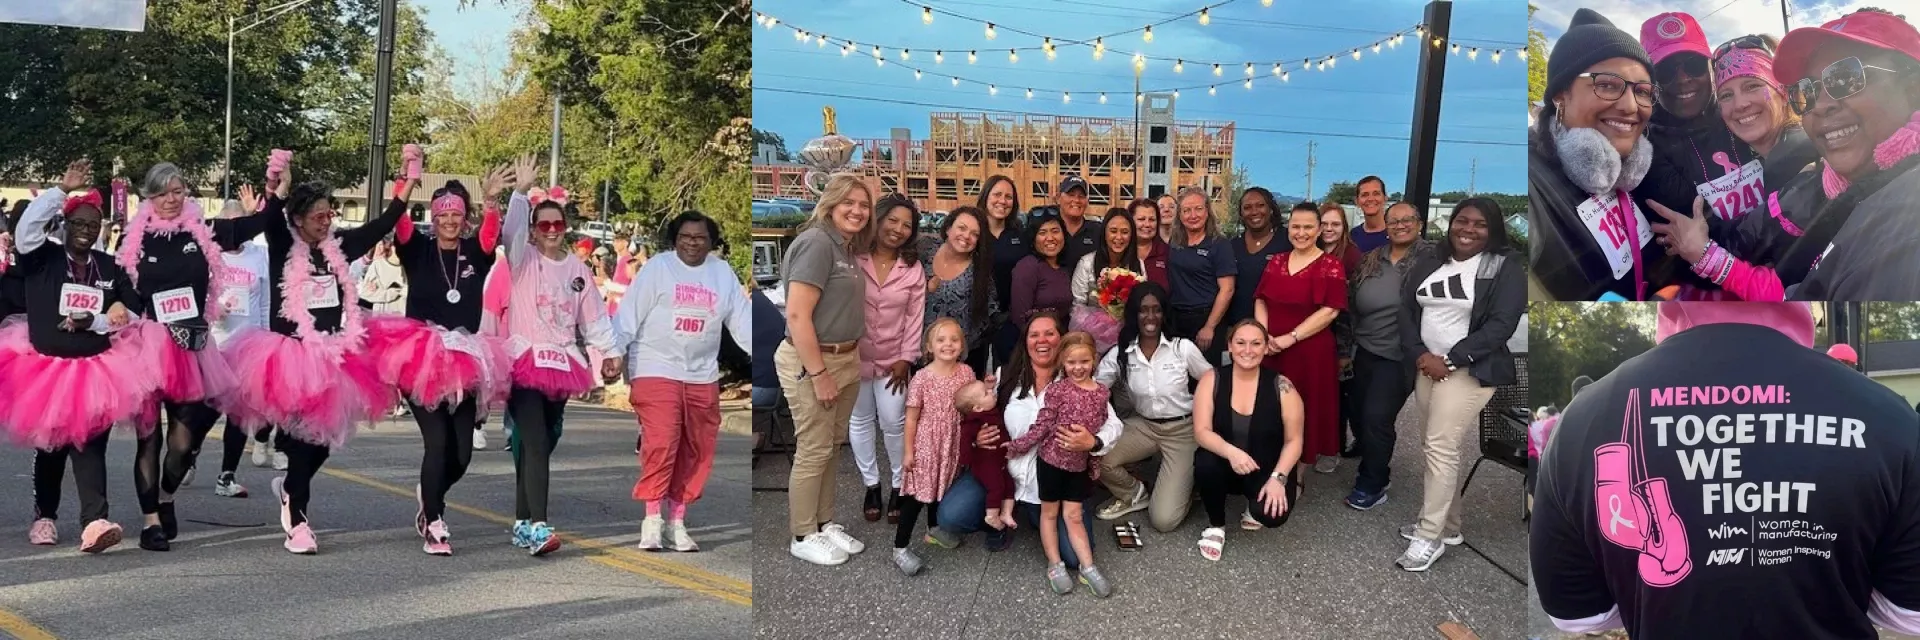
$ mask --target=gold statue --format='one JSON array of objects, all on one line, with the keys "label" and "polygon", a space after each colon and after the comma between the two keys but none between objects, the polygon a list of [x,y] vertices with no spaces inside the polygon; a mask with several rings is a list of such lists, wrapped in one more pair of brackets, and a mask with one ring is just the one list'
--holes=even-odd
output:
[{"label": "gold statue", "polygon": [[833,135],[837,133],[836,113],[833,107],[829,106],[823,107],[824,135]]}]

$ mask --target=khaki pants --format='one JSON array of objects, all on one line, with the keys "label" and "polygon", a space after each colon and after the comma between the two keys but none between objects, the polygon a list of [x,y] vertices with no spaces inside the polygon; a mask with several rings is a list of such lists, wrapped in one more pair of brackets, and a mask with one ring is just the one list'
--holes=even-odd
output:
[{"label": "khaki pants", "polygon": [[1189,512],[1192,501],[1195,443],[1191,418],[1161,424],[1136,416],[1125,420],[1125,427],[1108,454],[1102,457],[1101,481],[1117,500],[1130,500],[1140,483],[1121,466],[1144,460],[1157,453],[1161,456],[1157,479],[1148,507],[1148,515],[1154,529],[1163,533],[1171,532],[1178,528]]},{"label": "khaki pants", "polygon": [[791,343],[783,342],[775,354],[775,365],[794,420],[795,447],[789,481],[789,510],[791,535],[806,536],[817,532],[819,526],[832,520],[836,473],[840,449],[847,441],[850,418],[857,401],[859,356],[856,350],[838,354],[823,353],[826,370],[840,386],[838,395],[832,406],[825,406],[816,398],[813,379],[799,379],[803,368],[796,349]]},{"label": "khaki pants", "polygon": [[1426,463],[1423,501],[1416,533],[1421,538],[1432,540],[1461,532],[1457,500],[1463,467],[1461,455],[1469,438],[1476,432],[1480,412],[1490,400],[1495,388],[1482,386],[1480,381],[1463,370],[1454,372],[1442,381],[1435,382],[1421,374],[1416,378],[1415,401],[1425,414],[1424,447]]}]

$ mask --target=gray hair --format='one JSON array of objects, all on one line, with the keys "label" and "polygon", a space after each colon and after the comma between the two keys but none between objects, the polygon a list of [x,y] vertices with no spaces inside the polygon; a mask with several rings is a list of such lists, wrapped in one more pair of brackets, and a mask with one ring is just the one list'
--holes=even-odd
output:
[{"label": "gray hair", "polygon": [[171,183],[177,181],[184,187],[190,186],[182,171],[175,165],[167,162],[161,162],[150,168],[141,186],[141,198],[151,198],[167,191],[171,188]]},{"label": "gray hair", "polygon": [[1175,215],[1176,228],[1171,239],[1171,246],[1187,248],[1187,234],[1183,224],[1179,221],[1180,211],[1188,197],[1199,197],[1206,205],[1208,210],[1204,225],[1204,233],[1207,241],[1215,240],[1221,237],[1217,222],[1211,208],[1211,199],[1206,192],[1197,187],[1188,186],[1180,189],[1175,197],[1176,203]]}]

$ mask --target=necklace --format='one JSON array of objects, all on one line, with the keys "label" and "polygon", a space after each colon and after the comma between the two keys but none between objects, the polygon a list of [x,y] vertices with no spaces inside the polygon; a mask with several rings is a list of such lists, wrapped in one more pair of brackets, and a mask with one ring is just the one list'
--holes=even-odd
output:
[{"label": "necklace", "polygon": [[[452,276],[448,271],[444,255],[445,250],[439,249],[436,243],[436,264],[440,269],[443,279],[447,286],[446,301],[451,304],[458,304],[462,297]],[[455,271],[459,269],[459,263],[464,257],[459,246],[454,249],[455,264]]]}]

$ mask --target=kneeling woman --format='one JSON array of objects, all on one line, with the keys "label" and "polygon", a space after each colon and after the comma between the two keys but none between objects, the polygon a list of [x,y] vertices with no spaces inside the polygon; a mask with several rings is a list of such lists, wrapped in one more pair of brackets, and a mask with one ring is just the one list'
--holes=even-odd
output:
[{"label": "kneeling woman", "polygon": [[[117,424],[152,429],[147,401],[160,387],[159,368],[151,363],[137,333],[113,334],[127,325],[141,302],[126,274],[109,255],[93,249],[102,228],[101,199],[97,191],[70,199],[68,192],[84,187],[91,165],[83,160],[69,166],[60,187],[41,193],[19,219],[18,260],[6,271],[23,297],[8,306],[26,309],[26,323],[10,322],[0,327],[0,388],[7,389],[9,401],[0,405],[0,430],[36,448],[34,483],[36,520],[28,532],[32,544],[51,545],[58,541],[54,523],[60,496],[60,476],[71,459],[85,524],[80,550],[92,553],[112,547],[121,540],[121,527],[108,520],[105,455],[110,429]],[[52,236],[64,236],[59,244],[46,241]]]},{"label": "kneeling woman", "polygon": [[[490,207],[477,237],[465,237],[471,201],[466,189],[456,180],[432,194],[432,237],[416,234],[410,218],[403,216],[396,224],[394,246],[409,284],[404,317],[380,315],[368,320],[368,351],[374,355],[379,379],[398,388],[406,398],[422,435],[424,449],[416,495],[419,504],[414,525],[427,554],[451,556],[450,535],[443,516],[447,491],[463,477],[470,462],[480,405],[504,386],[507,365],[495,342],[474,336],[480,328],[484,281],[493,265],[500,223],[497,210]],[[482,188],[490,203],[502,185],[502,168],[485,177]]]},{"label": "kneeling woman", "polygon": [[1299,486],[1289,474],[1302,456],[1305,412],[1303,399],[1286,377],[1260,366],[1266,354],[1266,329],[1251,318],[1236,324],[1227,336],[1232,365],[1203,373],[1194,396],[1194,439],[1199,448],[1194,457],[1194,478],[1210,521],[1198,544],[1203,558],[1219,561],[1225,540],[1226,498],[1229,494],[1243,495],[1249,504],[1239,523],[1244,530],[1280,527],[1289,519]]},{"label": "kneeling woman", "polygon": [[517,482],[512,542],[537,557],[559,549],[561,542],[547,522],[550,457],[560,436],[562,416],[569,398],[593,388],[595,381],[586,356],[577,345],[581,338],[600,352],[614,352],[614,333],[591,269],[566,247],[566,218],[561,203],[546,199],[534,207],[526,194],[536,178],[534,159],[527,155],[513,169],[514,190],[504,226],[504,244],[511,294],[505,308],[506,353],[512,358],[512,387],[507,400],[507,414]]},{"label": "kneeling woman", "polygon": [[350,283],[349,263],[369,253],[406,212],[407,198],[417,184],[414,180],[396,181],[392,200],[380,216],[359,227],[335,232],[335,203],[330,185],[315,181],[291,190],[291,167],[269,180],[273,192],[262,215],[270,217],[266,232],[269,254],[270,330],[246,329],[234,337],[230,351],[239,385],[229,403],[229,414],[250,430],[276,426],[289,436],[283,448],[288,458],[288,475],[274,480],[273,487],[281,502],[281,523],[286,534],[285,549],[296,554],[316,554],[318,546],[307,516],[311,482],[333,449],[346,441],[360,422],[380,419],[395,402],[390,387],[381,384],[364,344],[366,333],[356,287]]}]

